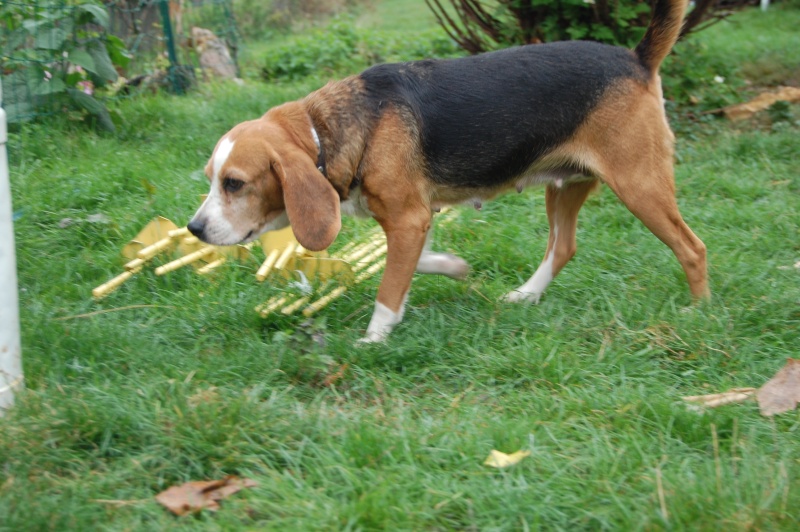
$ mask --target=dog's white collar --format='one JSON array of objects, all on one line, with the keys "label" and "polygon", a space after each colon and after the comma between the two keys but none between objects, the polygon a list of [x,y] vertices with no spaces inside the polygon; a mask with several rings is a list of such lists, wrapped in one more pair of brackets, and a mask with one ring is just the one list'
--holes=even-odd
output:
[{"label": "dog's white collar", "polygon": [[314,140],[318,152],[317,165],[318,170],[324,175],[326,175],[326,170],[324,156],[324,150],[321,143],[319,136],[312,123],[311,130],[312,136]]},{"label": "dog's white collar", "polygon": [[311,132],[316,146],[319,153],[321,146],[319,136],[316,130],[312,124],[311,128]]}]

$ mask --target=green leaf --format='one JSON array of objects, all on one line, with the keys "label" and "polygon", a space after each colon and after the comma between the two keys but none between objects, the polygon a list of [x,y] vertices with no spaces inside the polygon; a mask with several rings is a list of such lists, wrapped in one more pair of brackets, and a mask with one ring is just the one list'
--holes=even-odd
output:
[{"label": "green leaf", "polygon": [[60,50],[69,35],[62,28],[51,27],[38,32],[35,38],[34,44],[35,48],[49,50]]},{"label": "green leaf", "polygon": [[2,76],[3,92],[3,99],[1,103],[10,103],[21,98],[22,93],[26,93],[28,85],[27,80],[27,72],[22,70],[18,70]]},{"label": "green leaf", "polygon": [[115,132],[116,128],[105,105],[91,96],[86,94],[79,90],[75,89],[67,89],[67,93],[76,104],[91,114],[97,120],[97,124],[101,128],[111,132]]},{"label": "green leaf", "polygon": [[[104,7],[99,5],[86,3],[78,6],[77,9],[90,15],[95,20],[93,21],[107,30],[109,29],[109,17],[108,13]],[[85,18],[79,16],[79,20]]]},{"label": "green leaf", "polygon": [[584,38],[588,33],[587,28],[578,26],[573,26],[566,29],[567,33],[571,39],[575,40],[579,40]]},{"label": "green leaf", "polygon": [[66,89],[66,85],[63,80],[57,77],[54,77],[49,80],[43,81],[37,85],[33,91],[33,95],[38,96],[44,96],[62,92]]},{"label": "green leaf", "polygon": [[598,26],[592,34],[593,38],[601,42],[610,43],[615,42],[615,35],[609,27],[605,26]]},{"label": "green leaf", "polygon": [[67,92],[71,99],[80,107],[93,114],[98,114],[106,111],[105,106],[93,97],[79,90],[69,88]]},{"label": "green leaf", "polygon": [[23,28],[19,28],[8,35],[7,40],[3,48],[3,55],[10,56],[12,52],[24,44],[28,37],[27,33]]},{"label": "green leaf", "polygon": [[103,80],[113,82],[119,77],[110,58],[107,50],[104,44],[99,41],[93,41],[87,45],[87,51],[93,60],[96,70],[92,71]]},{"label": "green leaf", "polygon": [[126,48],[125,43],[118,37],[110,34],[106,36],[106,49],[113,64],[123,69],[127,67],[132,57]]},{"label": "green leaf", "polygon": [[38,29],[38,27],[49,23],[49,21],[41,20],[26,19],[22,21],[22,26],[32,34]]},{"label": "green leaf", "polygon": [[69,51],[68,60],[72,63],[83,68],[87,71],[92,73],[97,74],[95,62],[91,55],[86,51],[82,49],[76,49]]},{"label": "green leaf", "polygon": [[21,122],[25,120],[30,120],[34,115],[34,109],[32,104],[25,102],[20,102],[8,105],[4,105],[4,109],[7,113],[7,119],[9,123],[14,123]]}]

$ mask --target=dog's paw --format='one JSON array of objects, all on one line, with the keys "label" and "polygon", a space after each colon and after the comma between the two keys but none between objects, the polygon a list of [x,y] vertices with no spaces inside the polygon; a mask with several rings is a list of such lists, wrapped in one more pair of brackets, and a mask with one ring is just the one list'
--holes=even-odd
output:
[{"label": "dog's paw", "polygon": [[454,255],[450,255],[450,260],[446,269],[442,274],[457,280],[465,280],[470,271],[470,265],[463,259]]},{"label": "dog's paw", "polygon": [[388,332],[384,334],[373,332],[368,331],[365,336],[359,339],[355,343],[355,347],[365,347],[369,345],[372,345],[381,343],[385,343],[388,337]]},{"label": "dog's paw", "polygon": [[470,265],[463,259],[457,256],[447,253],[424,251],[419,260],[416,269],[417,273],[443,275],[458,280],[464,280],[470,272]]},{"label": "dog's paw", "polygon": [[517,290],[513,290],[502,297],[500,301],[508,303],[519,303],[538,304],[541,297],[542,293],[530,292],[525,292]]}]

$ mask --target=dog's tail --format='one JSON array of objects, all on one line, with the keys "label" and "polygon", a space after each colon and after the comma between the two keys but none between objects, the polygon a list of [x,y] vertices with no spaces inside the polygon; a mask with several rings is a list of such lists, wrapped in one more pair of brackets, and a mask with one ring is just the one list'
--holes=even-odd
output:
[{"label": "dog's tail", "polygon": [[687,6],[689,0],[655,0],[652,19],[643,38],[635,48],[635,52],[641,62],[651,73],[655,73],[678,39],[682,26]]}]

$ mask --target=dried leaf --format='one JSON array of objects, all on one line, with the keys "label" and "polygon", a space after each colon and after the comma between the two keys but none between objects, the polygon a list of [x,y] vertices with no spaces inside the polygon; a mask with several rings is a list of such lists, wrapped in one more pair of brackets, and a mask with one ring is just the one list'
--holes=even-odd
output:
[{"label": "dried leaf", "polygon": [[795,409],[800,401],[800,359],[788,358],[786,365],[758,390],[756,395],[762,416],[770,416]]},{"label": "dried leaf", "polygon": [[95,224],[107,224],[111,221],[109,217],[102,213],[98,213],[96,214],[89,215],[85,218],[87,222]]},{"label": "dried leaf", "polygon": [[334,373],[329,375],[325,378],[323,382],[323,386],[329,387],[333,385],[340,379],[343,377],[349,365],[349,364],[345,363],[340,366],[338,370]]},{"label": "dried leaf", "polygon": [[532,453],[527,450],[523,450],[508,454],[495,450],[491,450],[490,454],[484,462],[484,465],[497,468],[506,468],[516,464]]},{"label": "dried leaf", "polygon": [[795,102],[800,101],[800,88],[784,86],[775,91],[762,93],[750,101],[740,104],[729,106],[721,109],[727,118],[733,121],[743,120],[749,118],[756,113],[766,109],[778,101]]},{"label": "dried leaf", "polygon": [[681,398],[685,401],[699,404],[709,408],[714,408],[728,404],[744,402],[752,397],[756,393],[756,388],[735,388],[726,392],[714,394],[692,396],[688,396]]},{"label": "dried leaf", "polygon": [[233,476],[229,476],[221,480],[207,481],[194,481],[185,483],[179,486],[174,486],[157,495],[156,500],[178,516],[192,512],[196,512],[205,509],[216,511],[219,507],[218,501],[248,487],[253,487],[257,485],[255,481],[248,479],[241,479]]}]

